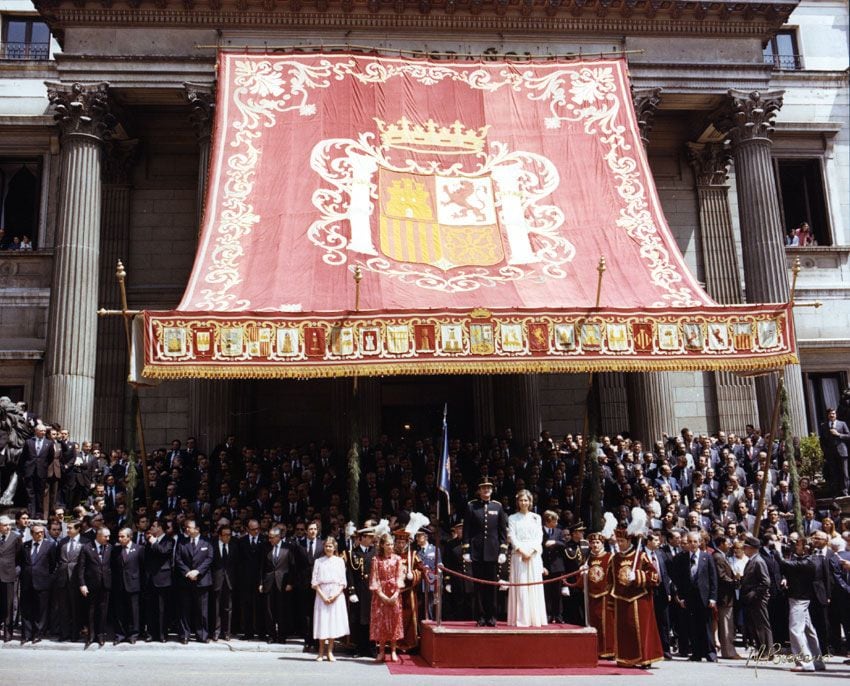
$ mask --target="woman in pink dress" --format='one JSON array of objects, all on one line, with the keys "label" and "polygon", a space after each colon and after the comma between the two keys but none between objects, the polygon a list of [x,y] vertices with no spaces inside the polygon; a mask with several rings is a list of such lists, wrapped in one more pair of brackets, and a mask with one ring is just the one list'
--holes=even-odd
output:
[{"label": "woman in pink dress", "polygon": [[381,662],[385,660],[385,643],[390,642],[391,658],[392,662],[398,662],[396,649],[398,640],[404,637],[400,591],[404,584],[405,570],[401,557],[394,553],[394,544],[392,536],[387,533],[380,537],[377,547],[377,553],[371,564],[370,588],[372,592],[370,626],[370,640],[376,641],[378,648],[376,661]]}]

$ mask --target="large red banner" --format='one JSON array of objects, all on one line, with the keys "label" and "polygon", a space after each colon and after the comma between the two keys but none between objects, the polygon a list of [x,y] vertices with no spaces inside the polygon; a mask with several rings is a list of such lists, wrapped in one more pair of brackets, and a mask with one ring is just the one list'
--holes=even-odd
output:
[{"label": "large red banner", "polygon": [[[464,358],[475,362],[466,371],[538,371],[591,368],[632,369],[673,368],[766,368],[794,360],[793,332],[787,306],[721,308],[706,295],[687,268],[665,222],[638,133],[624,61],[446,62],[354,55],[221,55],[214,143],[204,224],[194,270],[177,312],[146,314],[146,375],[286,376],[463,371]],[[735,345],[736,330],[750,327],[750,345]],[[416,344],[427,326],[434,339],[430,351]],[[604,256],[606,263],[597,309],[598,263]],[[570,329],[574,346],[559,343]],[[768,346],[758,345],[759,326],[764,332]],[[362,278],[357,294],[354,275]]]}]

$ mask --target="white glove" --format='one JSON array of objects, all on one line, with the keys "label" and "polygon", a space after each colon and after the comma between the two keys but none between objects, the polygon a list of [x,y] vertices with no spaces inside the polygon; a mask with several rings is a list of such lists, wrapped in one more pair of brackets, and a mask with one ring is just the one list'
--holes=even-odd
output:
[{"label": "white glove", "polygon": [[505,553],[500,553],[497,560],[499,565],[505,564],[507,558]]},{"label": "white glove", "polygon": [[629,570],[627,578],[630,583],[634,581],[636,577],[636,575],[634,571],[633,570]]},{"label": "white glove", "polygon": [[567,586],[563,586],[561,589],[561,595],[565,597],[569,597],[570,595],[570,588]]},{"label": "white glove", "polygon": [[412,572],[407,572],[406,577],[407,580],[413,580],[414,576]]},{"label": "white glove", "polygon": [[467,553],[465,555],[464,553],[462,558],[464,562],[470,563],[472,562],[471,558],[471,554]]},{"label": "white glove", "polygon": [[352,603],[358,603],[359,601],[359,599],[357,595],[355,594],[351,594],[349,597],[349,601]]},{"label": "white glove", "polygon": [[509,586],[503,584],[499,586],[499,591],[502,592],[506,592],[509,590]]},{"label": "white glove", "polygon": [[557,542],[554,540],[547,540],[544,545],[546,546],[544,547],[550,547],[556,545]]},{"label": "white glove", "polygon": [[447,593],[451,593],[452,591],[452,589],[451,584],[446,584],[444,587],[445,592]]}]

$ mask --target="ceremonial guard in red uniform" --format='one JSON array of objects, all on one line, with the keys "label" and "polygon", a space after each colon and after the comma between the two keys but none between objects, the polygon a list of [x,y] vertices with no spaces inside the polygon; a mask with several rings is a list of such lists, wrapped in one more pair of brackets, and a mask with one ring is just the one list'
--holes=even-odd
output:
[{"label": "ceremonial guard in red uniform", "polygon": [[615,535],[619,551],[613,555],[609,563],[607,576],[611,595],[614,601],[614,620],[615,626],[614,655],[618,666],[647,667],[652,663],[663,659],[663,652],[654,612],[652,589],[659,584],[658,574],[645,552],[636,550],[625,529],[617,529]]},{"label": "ceremonial guard in red uniform", "polygon": [[604,550],[604,540],[602,534],[597,532],[589,535],[590,552],[587,562],[587,572],[585,577],[587,585],[588,601],[588,624],[597,630],[598,652],[599,657],[609,659],[614,657],[614,644],[615,624],[613,599],[610,594],[608,579],[608,570],[612,554]]}]

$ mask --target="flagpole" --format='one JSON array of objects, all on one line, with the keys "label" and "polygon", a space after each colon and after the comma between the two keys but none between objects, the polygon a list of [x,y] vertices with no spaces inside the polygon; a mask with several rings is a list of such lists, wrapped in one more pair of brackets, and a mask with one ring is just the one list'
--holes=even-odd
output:
[{"label": "flagpole", "polygon": [[447,513],[450,513],[449,494],[443,490],[443,473],[448,470],[447,407],[447,402],[444,406],[442,433],[442,454],[437,466],[438,499],[437,504],[437,525],[435,533],[436,584],[435,591],[435,615],[436,625],[440,627],[442,620],[443,590],[443,580],[441,548],[441,504],[442,498],[439,493],[445,493],[447,502]]}]

